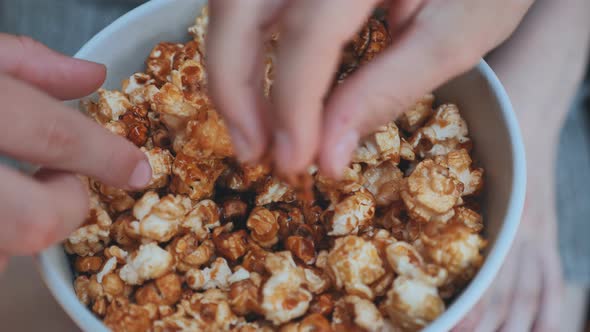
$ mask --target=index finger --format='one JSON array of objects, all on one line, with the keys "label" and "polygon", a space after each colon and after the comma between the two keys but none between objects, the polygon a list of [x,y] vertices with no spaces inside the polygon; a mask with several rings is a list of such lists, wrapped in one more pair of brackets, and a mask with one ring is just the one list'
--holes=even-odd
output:
[{"label": "index finger", "polygon": [[281,19],[281,36],[277,57],[276,79],[273,88],[275,93],[273,97],[276,132],[275,137],[274,154],[277,167],[282,173],[298,173],[311,163],[317,151],[324,98],[330,87],[340,59],[341,50],[345,44],[361,26],[379,1],[337,0],[301,0],[290,2]]},{"label": "index finger", "polygon": [[127,189],[137,189],[147,185],[151,177],[151,168],[146,156],[130,142],[109,132],[79,112],[71,109],[41,92],[19,81],[0,75],[0,96],[4,106],[1,110],[3,120],[0,123],[0,151],[16,159],[28,161],[51,169],[69,171],[91,176],[112,186]]}]

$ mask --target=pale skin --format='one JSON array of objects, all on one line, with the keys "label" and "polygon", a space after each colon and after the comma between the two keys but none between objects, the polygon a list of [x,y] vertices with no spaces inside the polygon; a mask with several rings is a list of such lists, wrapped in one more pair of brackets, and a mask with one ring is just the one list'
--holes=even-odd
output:
[{"label": "pale skin", "polygon": [[557,222],[555,200],[555,164],[559,134],[569,106],[583,76],[590,42],[590,2],[583,0],[569,0],[558,3],[550,0],[538,0],[514,35],[503,45],[492,53],[487,59],[507,89],[519,119],[527,152],[528,176],[527,202],[518,236],[508,257],[494,284],[480,302],[456,329],[456,331],[562,331],[564,322],[560,322],[562,286],[562,279],[557,244]]},{"label": "pale skin", "polygon": [[103,65],[70,58],[55,52],[28,38],[0,34],[0,98],[2,102],[0,128],[0,152],[15,159],[43,166],[43,170],[32,178],[0,164],[0,212],[4,229],[0,233],[0,270],[4,267],[9,256],[35,253],[63,239],[83,221],[88,211],[88,200],[86,191],[75,174],[83,174],[94,177],[114,186],[130,189],[144,187],[151,179],[151,169],[144,154],[128,141],[109,133],[81,113],[68,108],[60,101],[82,97],[96,90],[104,81],[106,70]]},{"label": "pale skin", "polygon": [[[315,161],[327,175],[338,177],[360,137],[402,112],[420,96],[473,66],[479,58],[498,45],[512,33],[532,4],[533,0],[402,0],[390,1],[394,43],[391,48],[328,95],[340,48],[358,29],[379,1],[335,0],[316,1],[312,0],[216,0],[211,3],[211,23],[208,41],[208,56],[211,94],[219,110],[225,116],[241,160],[255,162],[271,147],[277,170],[286,173],[298,173]],[[78,98],[94,91],[104,80],[105,68],[100,65],[61,56],[28,39],[0,34],[0,98],[5,106],[0,111],[8,121],[0,122],[0,152],[14,158],[39,164],[48,170],[32,178],[0,166],[0,211],[7,231],[0,233],[0,267],[9,255],[34,253],[62,239],[84,219],[88,202],[83,188],[74,174],[90,175],[110,185],[126,188],[140,188],[149,181],[150,172],[142,153],[125,140],[108,133],[80,114],[66,108],[58,100]],[[541,331],[549,331],[559,325],[555,315],[561,281],[555,238],[555,217],[552,168],[559,125],[580,76],[583,58],[580,32],[590,30],[581,14],[590,12],[586,1],[569,0],[574,9],[560,11],[557,4],[545,11],[564,15],[550,21],[569,23],[556,29],[542,29],[544,35],[534,40],[520,32],[489,59],[511,95],[523,126],[528,161],[545,181],[529,182],[529,197],[522,228],[504,269],[486,296],[456,329],[472,330],[485,325],[488,331],[498,330],[519,331],[533,326]],[[261,77],[261,46],[271,28],[277,28],[282,32],[272,107],[257,94]],[[537,67],[532,66],[530,47],[560,48],[555,43],[568,50],[563,56],[533,58]],[[547,135],[536,135],[538,112],[556,119],[542,123]],[[537,277],[532,281],[519,279],[516,265]],[[552,82],[565,76],[568,84],[536,87],[541,82]],[[510,296],[522,283],[527,285],[526,294]],[[532,24],[527,23],[522,31],[533,31]],[[533,237],[529,227],[533,222],[536,230]],[[541,264],[529,264],[531,256]],[[530,20],[541,15],[538,8]],[[541,71],[532,68],[555,69]]]}]

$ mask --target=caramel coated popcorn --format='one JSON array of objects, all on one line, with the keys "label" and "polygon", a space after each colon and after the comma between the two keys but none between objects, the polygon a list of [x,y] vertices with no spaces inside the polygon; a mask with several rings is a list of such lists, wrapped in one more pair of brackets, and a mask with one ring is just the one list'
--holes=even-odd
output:
[{"label": "caramel coated popcorn", "polygon": [[[146,189],[130,192],[85,179],[91,206],[85,223],[64,241],[64,250],[70,255],[75,273],[74,289],[80,301],[113,331],[239,331],[413,331],[422,329],[444,312],[451,300],[467,285],[482,264],[486,240],[481,236],[486,224],[476,201],[484,187],[483,170],[473,158],[467,124],[454,104],[436,105],[434,94],[425,95],[404,113],[361,139],[349,166],[338,180],[328,178],[313,166],[302,177],[278,177],[270,163],[244,164],[237,161],[227,127],[208,96],[205,50],[208,17],[206,7],[189,30],[193,39],[186,43],[164,42],[157,44],[147,57],[145,71],[135,73],[123,81],[121,90],[99,90],[97,100],[83,102],[89,116],[108,130],[129,140],[146,154],[152,169],[152,179]],[[386,22],[373,16],[346,48],[335,84],[341,83],[392,43]],[[264,64],[260,94],[272,101],[276,47],[281,35],[275,32],[263,46]]]}]

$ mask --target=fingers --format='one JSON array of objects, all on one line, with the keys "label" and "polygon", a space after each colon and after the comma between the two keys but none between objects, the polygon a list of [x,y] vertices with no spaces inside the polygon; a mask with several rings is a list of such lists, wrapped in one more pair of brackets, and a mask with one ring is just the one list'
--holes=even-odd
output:
[{"label": "fingers", "polygon": [[0,73],[4,73],[21,80],[26,81],[56,98],[65,100],[79,98],[91,93],[101,86],[105,78],[106,70],[104,65],[65,56],[54,51],[28,37],[4,34],[0,33],[0,43],[2,51],[0,55]]},{"label": "fingers", "polygon": [[433,90],[448,79],[474,65],[478,59],[478,53],[467,51],[457,54],[444,42],[444,37],[439,33],[433,33],[430,23],[416,22],[404,32],[390,48],[372,62],[363,67],[336,89],[327,104],[320,157],[320,168],[329,175],[338,177],[349,160],[356,143],[340,148],[339,154],[344,154],[347,158],[338,158],[333,148],[346,137],[355,136],[363,136],[382,124],[392,120],[422,95]]},{"label": "fingers", "polygon": [[278,62],[273,92],[275,137],[274,154],[277,168],[284,173],[298,173],[311,163],[317,152],[324,99],[330,86],[340,58],[340,52],[345,43],[359,29],[374,7],[380,1],[334,0],[317,1],[313,0],[291,1],[281,20],[281,38],[277,56]]},{"label": "fingers", "polygon": [[563,289],[561,270],[561,266],[557,249],[553,249],[544,254],[541,265],[543,280],[542,286],[543,292],[541,299],[540,306],[536,322],[533,330],[540,332],[551,332],[560,330],[560,323],[561,301]]},{"label": "fingers", "polygon": [[485,311],[476,327],[472,331],[491,332],[496,332],[501,326],[508,315],[517,274],[519,261],[517,256],[520,250],[518,244],[510,251],[507,259],[493,284],[484,296],[485,300]]},{"label": "fingers", "polygon": [[536,318],[537,312],[541,298],[541,290],[542,284],[541,267],[542,261],[538,259],[537,252],[532,248],[530,244],[524,243],[519,255],[519,259],[518,276],[516,280],[515,287],[512,297],[512,303],[510,307],[510,311],[506,321],[503,326],[502,331],[507,332],[530,331]]},{"label": "fingers", "polygon": [[0,123],[0,152],[20,160],[24,160],[50,168],[88,175],[116,187],[127,189],[137,189],[146,185],[151,177],[151,168],[145,155],[132,144],[123,138],[111,134],[79,112],[71,109],[29,86],[11,78],[0,76],[0,91],[3,104],[3,119]]},{"label": "fingers", "polygon": [[476,305],[467,315],[452,331],[455,332],[469,332],[474,331],[477,326],[481,320],[483,316],[486,309],[486,303],[485,299],[481,299]]},{"label": "fingers", "polygon": [[424,0],[393,0],[389,9],[389,20],[390,28],[394,33],[400,31],[407,26],[419,10],[422,5],[424,4]]},{"label": "fingers", "polygon": [[263,123],[260,100],[261,96],[260,84],[262,80],[261,71],[256,70],[259,66],[266,29],[281,6],[284,0],[253,0],[249,1],[235,0],[220,0],[211,2],[209,27],[207,41],[208,80],[211,96],[219,112],[224,115],[229,128],[238,158],[249,162],[257,160],[262,154],[266,148],[267,136]]},{"label": "fingers", "polygon": [[37,252],[62,239],[84,220],[88,209],[88,196],[85,189],[76,176],[66,173],[56,172],[44,173],[37,181],[10,169],[0,166],[0,182],[4,185],[0,186],[0,211],[2,211],[3,227],[0,233],[0,252],[10,255],[29,254]]}]

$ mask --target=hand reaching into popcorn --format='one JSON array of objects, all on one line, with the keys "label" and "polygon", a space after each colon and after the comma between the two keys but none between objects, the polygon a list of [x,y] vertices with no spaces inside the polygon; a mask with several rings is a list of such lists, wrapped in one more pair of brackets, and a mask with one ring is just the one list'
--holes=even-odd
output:
[{"label": "hand reaching into popcorn", "polygon": [[151,168],[144,154],[131,143],[108,132],[82,114],[65,106],[59,101],[82,97],[96,90],[105,79],[105,67],[95,63],[70,58],[57,53],[30,39],[0,33],[0,99],[2,103],[0,127],[0,154],[41,166],[42,170],[32,178],[0,164],[0,214],[3,220],[3,227],[0,233],[0,269],[5,265],[8,255],[29,254],[34,253],[64,238],[86,218],[89,202],[87,192],[75,174],[85,174],[116,187],[131,189],[144,187],[151,178]]},{"label": "hand reaching into popcorn", "polygon": [[[283,0],[265,1],[218,0],[211,2],[207,52],[211,96],[227,121],[239,157],[246,161],[256,161],[266,151],[272,138],[272,151],[278,170],[283,173],[300,173],[317,158],[322,172],[333,177],[340,176],[360,138],[400,114],[417,99],[446,81],[475,65],[481,56],[502,42],[515,28],[533,0],[507,1],[463,0],[443,1],[400,0],[386,1],[390,33],[375,34],[376,38],[391,39],[388,48],[330,92],[343,45],[360,29],[362,24],[381,1],[332,0],[328,1],[287,1]],[[264,42],[276,30],[282,35],[277,53],[271,106],[266,104],[259,92],[262,85]],[[370,61],[375,50],[367,50]]]}]

